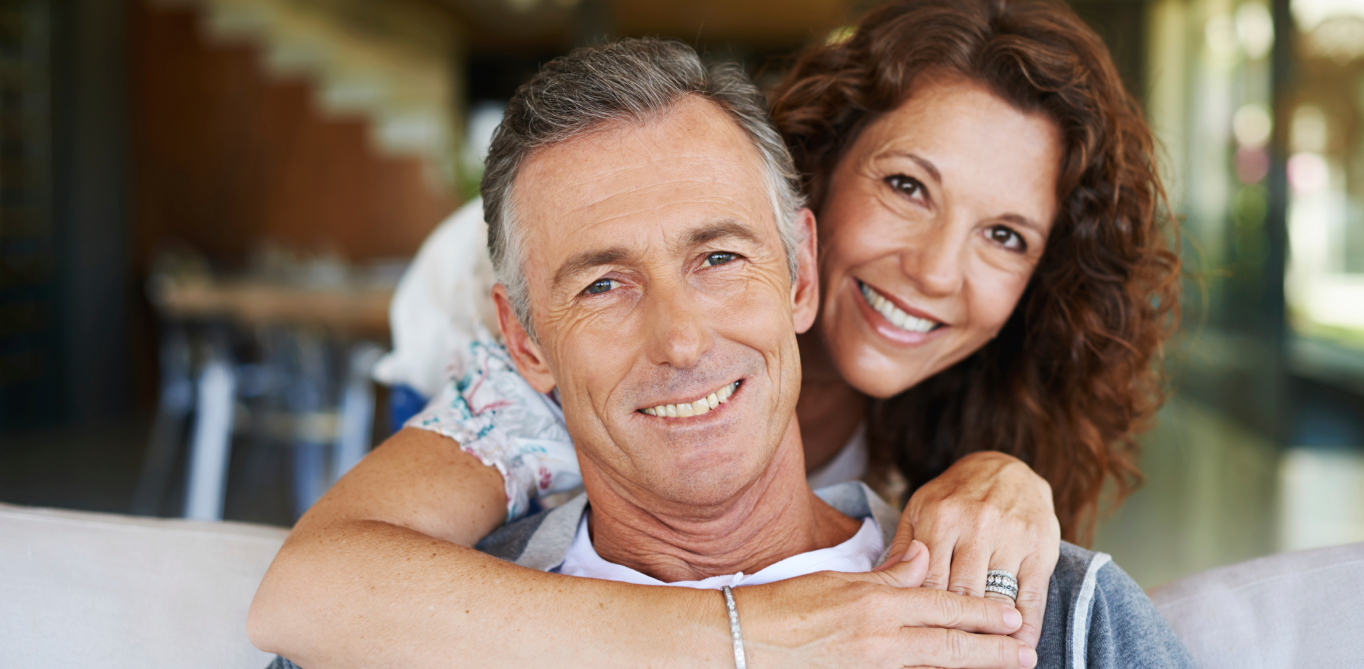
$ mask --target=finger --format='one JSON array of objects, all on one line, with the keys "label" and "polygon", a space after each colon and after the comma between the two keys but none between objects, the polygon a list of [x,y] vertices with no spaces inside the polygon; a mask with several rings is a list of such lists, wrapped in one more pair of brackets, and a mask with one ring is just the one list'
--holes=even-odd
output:
[{"label": "finger", "polygon": [[901,606],[900,625],[910,627],[924,627],[949,628],[972,633],[1007,635],[1018,631],[1022,623],[1021,615],[1014,607],[978,597],[968,597],[942,591],[923,588],[910,588],[897,593]]},{"label": "finger", "polygon": [[1023,618],[1023,624],[1013,637],[1035,648],[1040,640],[1041,629],[1045,616],[1050,579],[1055,567],[1057,556],[1051,554],[1045,558],[1030,556],[1024,559],[1019,568],[1019,592],[1015,605]]},{"label": "finger", "polygon": [[935,532],[921,533],[920,539],[929,549],[931,560],[928,574],[925,579],[923,587],[940,590],[946,590],[948,586],[953,557],[956,549],[957,538],[955,534],[945,535]]},{"label": "finger", "polygon": [[898,563],[903,555],[908,551],[910,544],[916,539],[908,505],[898,521],[896,533],[892,541],[887,560],[874,570],[886,569]]},{"label": "finger", "polygon": [[979,669],[1030,669],[1036,665],[1036,655],[1033,649],[1009,637],[984,634],[972,634],[952,629],[908,628],[902,633],[907,637],[908,657],[913,663],[948,669],[966,668]]},{"label": "finger", "polygon": [[[1022,582],[1021,566],[1027,554],[1009,550],[1011,551],[997,551],[990,559],[990,564],[986,574],[992,570],[999,570],[1006,571]],[[984,592],[986,597],[1010,604],[1015,605],[1016,599],[1005,594],[994,592]]]},{"label": "finger", "polygon": [[980,541],[968,541],[958,544],[952,558],[947,590],[962,595],[977,597],[984,595],[986,575],[991,565],[993,546]]},{"label": "finger", "polygon": [[906,554],[894,563],[888,560],[875,570],[867,573],[868,578],[882,584],[900,588],[920,588],[929,566],[929,552],[921,542],[913,541],[908,548]]}]

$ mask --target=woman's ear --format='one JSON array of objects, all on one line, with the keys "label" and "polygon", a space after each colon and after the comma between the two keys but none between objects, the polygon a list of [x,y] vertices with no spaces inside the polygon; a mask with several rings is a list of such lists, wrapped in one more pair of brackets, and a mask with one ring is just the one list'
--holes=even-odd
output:
[{"label": "woman's ear", "polygon": [[797,333],[805,333],[813,324],[818,311],[819,301],[819,276],[818,271],[816,222],[812,211],[806,207],[798,212],[795,224],[797,229],[798,243],[796,248],[797,264],[797,272],[792,288],[793,322]]},{"label": "woman's ear", "polygon": [[531,337],[515,314],[503,284],[498,283],[493,288],[493,297],[496,307],[498,323],[505,345],[520,375],[538,392],[547,393],[554,389],[556,382],[538,344]]}]

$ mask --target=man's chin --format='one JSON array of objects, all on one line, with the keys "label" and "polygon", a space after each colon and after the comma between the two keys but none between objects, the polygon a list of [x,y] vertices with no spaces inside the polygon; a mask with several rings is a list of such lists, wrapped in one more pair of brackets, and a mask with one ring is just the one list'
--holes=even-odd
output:
[{"label": "man's chin", "polygon": [[667,502],[698,508],[714,507],[727,504],[742,493],[763,475],[762,462],[740,458],[726,458],[718,461],[660,463],[649,477],[654,482],[645,486],[651,494]]}]

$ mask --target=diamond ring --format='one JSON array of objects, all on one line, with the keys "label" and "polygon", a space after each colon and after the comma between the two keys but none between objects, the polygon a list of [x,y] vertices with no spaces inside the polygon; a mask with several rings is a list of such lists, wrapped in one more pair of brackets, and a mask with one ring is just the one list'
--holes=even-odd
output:
[{"label": "diamond ring", "polygon": [[985,588],[985,592],[994,592],[1008,597],[1016,601],[1018,593],[1018,581],[1012,573],[1004,570],[991,570],[987,572],[987,578]]}]

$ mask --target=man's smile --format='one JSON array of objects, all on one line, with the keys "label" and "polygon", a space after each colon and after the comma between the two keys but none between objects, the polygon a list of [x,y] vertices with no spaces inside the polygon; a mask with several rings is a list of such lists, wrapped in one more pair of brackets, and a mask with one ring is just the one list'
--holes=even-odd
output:
[{"label": "man's smile", "polygon": [[674,403],[668,403],[638,410],[648,415],[666,418],[684,418],[703,415],[717,408],[728,401],[733,393],[740,387],[742,380],[736,380],[698,399]]}]

